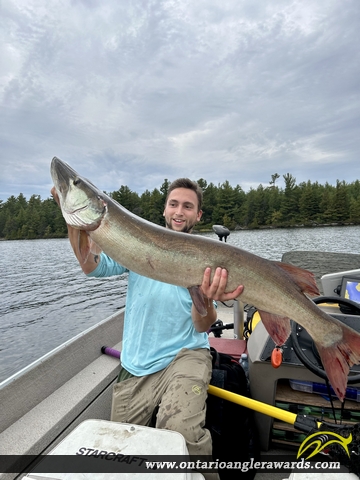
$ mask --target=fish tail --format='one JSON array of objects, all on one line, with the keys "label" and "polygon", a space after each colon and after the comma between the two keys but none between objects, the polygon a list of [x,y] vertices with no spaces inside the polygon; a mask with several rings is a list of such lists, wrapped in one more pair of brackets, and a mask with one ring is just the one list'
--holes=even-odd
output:
[{"label": "fish tail", "polygon": [[343,401],[345,397],[349,371],[352,366],[360,363],[360,334],[346,325],[341,325],[343,335],[342,339],[334,343],[330,347],[325,347],[315,342],[317,348],[325,371],[328,377],[330,383],[339,399]]}]

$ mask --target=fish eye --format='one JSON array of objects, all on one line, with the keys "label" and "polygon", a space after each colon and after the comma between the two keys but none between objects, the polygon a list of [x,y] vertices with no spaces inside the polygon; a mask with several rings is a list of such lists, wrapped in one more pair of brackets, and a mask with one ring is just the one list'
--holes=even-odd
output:
[{"label": "fish eye", "polygon": [[81,180],[79,178],[75,178],[77,179],[74,179],[73,184],[75,186],[81,183]]}]

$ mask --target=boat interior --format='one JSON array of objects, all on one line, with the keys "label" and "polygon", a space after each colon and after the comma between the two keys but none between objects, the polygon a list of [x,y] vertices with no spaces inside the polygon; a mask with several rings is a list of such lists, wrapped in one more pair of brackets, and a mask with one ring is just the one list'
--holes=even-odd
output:
[{"label": "boat interior", "polygon": [[[30,476],[37,457],[48,455],[80,425],[86,421],[95,419],[109,421],[112,389],[118,373],[118,361],[113,356],[102,353],[101,347],[109,346],[120,352],[124,314],[123,309],[55,349],[0,384],[0,403],[2,410],[0,421],[0,457],[5,464],[1,470],[0,479],[8,480],[19,479],[53,478],[48,476]],[[217,350],[229,353],[239,359],[243,351],[248,353],[251,397],[266,405],[277,406],[284,410],[320,415],[331,422],[331,407],[325,393],[314,393],[313,385],[326,383],[306,367],[294,351],[291,337],[283,348],[283,360],[280,368],[274,368],[271,363],[271,351],[275,348],[259,318],[253,325],[248,338],[244,338],[244,325],[248,329],[249,307],[235,301],[233,305],[219,306],[218,316],[222,323],[221,334],[210,335],[210,342]],[[262,452],[270,452],[298,448],[305,436],[293,426],[258,411],[254,413]],[[325,268],[325,275],[317,275],[323,294],[340,299],[342,277],[351,277],[360,280],[360,270],[351,270],[345,262],[345,269],[340,266],[335,275]],[[342,413],[346,412],[345,421],[355,423],[360,422],[360,366],[351,368],[351,376],[358,380],[349,385],[349,391],[359,392],[346,400]],[[360,311],[354,313],[340,308],[338,304],[326,301],[324,305],[319,306],[360,332]],[[295,333],[300,339],[300,349],[309,351],[309,335],[295,328]],[[256,476],[256,480],[290,478],[286,474],[264,473]],[[333,400],[336,415],[340,414],[341,406],[339,400]],[[15,458],[20,461],[18,472],[10,466]],[[318,363],[316,356],[311,351],[311,362]],[[302,478],[299,474],[291,474],[294,480]]]}]

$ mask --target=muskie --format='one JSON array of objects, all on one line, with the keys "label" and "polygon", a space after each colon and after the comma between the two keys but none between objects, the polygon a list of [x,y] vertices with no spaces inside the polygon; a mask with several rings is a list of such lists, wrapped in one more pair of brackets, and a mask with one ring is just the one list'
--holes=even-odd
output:
[{"label": "muskie", "polygon": [[360,334],[324,312],[307,297],[319,295],[313,274],[297,267],[279,262],[270,261],[228,244],[200,236],[176,232],[151,223],[131,213],[94,186],[91,182],[82,177],[68,165],[55,157],[51,165],[51,174],[60,202],[62,213],[66,222],[79,230],[79,243],[78,252],[85,261],[90,251],[90,238],[108,255],[121,265],[139,274],[164,282],[188,288],[198,312],[204,314],[205,304],[200,289],[205,269],[211,267],[213,273],[217,266],[228,270],[228,291],[232,291],[240,284],[245,286],[240,300],[258,308],[263,323],[276,345],[283,345],[291,332],[290,319],[303,326],[314,340],[330,383],[340,400],[344,399],[349,368],[360,361]]}]

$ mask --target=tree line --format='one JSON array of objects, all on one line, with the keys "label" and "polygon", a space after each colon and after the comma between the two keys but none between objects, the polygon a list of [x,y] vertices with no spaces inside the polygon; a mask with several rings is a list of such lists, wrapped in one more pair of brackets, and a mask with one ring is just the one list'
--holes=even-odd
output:
[{"label": "tree line", "polygon": [[[237,228],[251,229],[271,227],[312,226],[328,224],[360,224],[360,180],[349,183],[338,180],[335,186],[329,184],[321,185],[317,182],[308,181],[297,184],[296,179],[289,173],[283,175],[284,189],[275,184],[280,177],[277,173],[271,176],[271,180],[267,186],[260,185],[245,192],[240,185],[232,186],[229,181],[216,185],[201,178],[197,181],[204,193],[203,212],[201,221],[196,227],[199,232],[209,230],[215,224],[223,225],[232,230]],[[28,239],[65,237],[67,233],[66,225],[59,208],[52,198],[42,200],[39,195],[32,195],[28,201],[21,192],[17,197],[11,196],[5,201],[0,201],[0,239]],[[159,189],[147,190],[140,195],[124,185],[108,195],[135,214],[156,224],[163,225],[163,215],[164,203],[170,182],[166,178]]]}]

